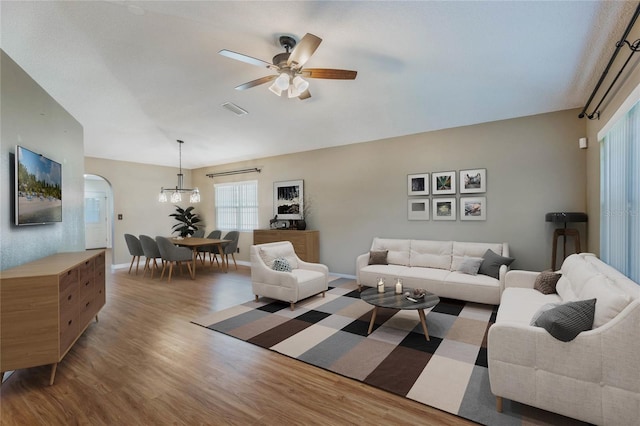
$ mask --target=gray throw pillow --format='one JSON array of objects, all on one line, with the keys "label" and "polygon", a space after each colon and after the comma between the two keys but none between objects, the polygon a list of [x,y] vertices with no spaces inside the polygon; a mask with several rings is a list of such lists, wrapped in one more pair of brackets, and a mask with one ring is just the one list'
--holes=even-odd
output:
[{"label": "gray throw pillow", "polygon": [[536,278],[534,284],[534,288],[544,294],[552,294],[556,293],[556,285],[558,281],[561,276],[561,274],[548,271],[542,271]]},{"label": "gray throw pillow", "polygon": [[381,251],[370,251],[369,261],[368,264],[371,265],[387,265],[388,263],[387,259],[388,251],[389,250],[385,250]]},{"label": "gray throw pillow", "polygon": [[535,324],[538,319],[543,313],[560,305],[562,303],[556,302],[552,303],[547,303],[541,306],[534,314],[530,322],[531,327],[537,325]]},{"label": "gray throw pillow", "polygon": [[479,269],[482,262],[483,262],[483,258],[468,257],[466,255],[456,271],[466,274],[473,275],[477,275]]},{"label": "gray throw pillow", "polygon": [[506,257],[501,256],[492,251],[493,250],[488,249],[483,256],[483,261],[479,269],[479,273],[485,275],[490,276],[494,278],[499,279],[499,271],[501,266],[505,265],[509,266],[515,259],[514,258]]},{"label": "gray throw pillow", "polygon": [[585,300],[565,303],[542,313],[535,322],[534,325],[545,329],[555,338],[561,341],[566,342],[573,340],[581,331],[592,330],[595,312],[596,299]]},{"label": "gray throw pillow", "polygon": [[286,258],[281,257],[274,259],[272,269],[276,271],[291,272],[292,270],[290,264]]}]

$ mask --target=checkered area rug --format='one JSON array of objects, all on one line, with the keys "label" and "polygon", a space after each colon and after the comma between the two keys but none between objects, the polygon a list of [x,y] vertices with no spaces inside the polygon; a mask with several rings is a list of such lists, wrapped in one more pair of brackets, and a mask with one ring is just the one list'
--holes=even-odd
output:
[{"label": "checkered area rug", "polygon": [[425,312],[430,342],[425,339],[417,312],[413,310],[402,311],[379,308],[373,331],[367,336],[373,306],[361,300],[355,280],[341,278],[331,281],[325,298],[318,296],[299,302],[293,312],[289,308],[289,304],[264,298],[207,315],[191,322],[211,329],[419,402],[485,425],[560,424],[581,424],[561,416],[505,400],[503,413],[496,412],[495,398],[490,391],[487,364],[487,330],[495,320],[497,306],[468,303],[451,299],[441,299],[440,303]]}]

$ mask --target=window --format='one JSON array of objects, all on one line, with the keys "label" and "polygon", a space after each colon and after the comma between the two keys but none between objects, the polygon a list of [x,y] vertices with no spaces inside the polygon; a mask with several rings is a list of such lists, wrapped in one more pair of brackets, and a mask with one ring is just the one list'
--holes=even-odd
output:
[{"label": "window", "polygon": [[215,196],[216,228],[225,231],[231,230],[244,231],[251,231],[258,228],[258,208],[257,181],[247,181],[242,182],[219,184],[214,184]]},{"label": "window", "polygon": [[601,149],[601,219],[600,230],[601,240],[600,255],[603,260],[635,281],[640,282],[640,212],[640,103],[636,103],[629,111],[617,120],[600,141]]}]

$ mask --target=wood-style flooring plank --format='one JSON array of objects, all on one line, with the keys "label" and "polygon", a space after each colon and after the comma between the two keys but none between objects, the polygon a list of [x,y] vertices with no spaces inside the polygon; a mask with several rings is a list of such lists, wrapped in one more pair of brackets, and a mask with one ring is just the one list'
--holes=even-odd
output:
[{"label": "wood-style flooring plank", "polygon": [[190,323],[193,319],[252,299],[249,268],[241,266],[226,273],[200,266],[195,281],[185,274],[173,276],[171,283],[147,276],[128,274],[126,269],[107,271],[107,303],[100,313],[98,323],[92,323],[59,365],[54,386],[48,386],[49,366],[18,370],[5,380],[0,389],[0,425],[137,425],[194,424],[217,425],[326,425],[330,424],[383,425],[470,425],[474,423],[253,345]]}]

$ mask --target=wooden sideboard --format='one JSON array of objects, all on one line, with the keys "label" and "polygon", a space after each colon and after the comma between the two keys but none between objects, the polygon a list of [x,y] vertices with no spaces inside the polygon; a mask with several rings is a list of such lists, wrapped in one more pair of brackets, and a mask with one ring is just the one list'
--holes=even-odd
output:
[{"label": "wooden sideboard", "polygon": [[105,285],[105,250],[94,250],[90,251],[60,253],[9,269],[0,272],[0,373],[12,370],[51,364],[50,386],[54,382],[57,366],[75,342],[90,324],[93,318],[98,322],[98,313],[106,302]]},{"label": "wooden sideboard", "polygon": [[253,239],[253,244],[259,244],[282,241],[289,241],[291,242],[298,257],[306,262],[319,263],[319,231],[315,230],[270,230],[254,230]]}]

